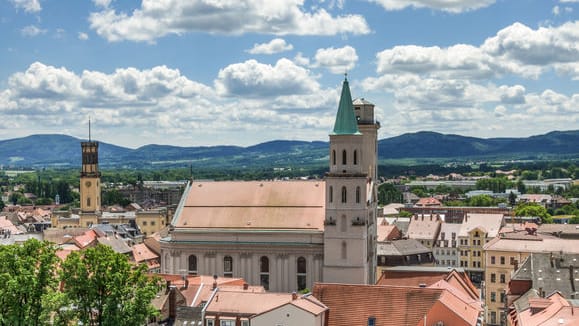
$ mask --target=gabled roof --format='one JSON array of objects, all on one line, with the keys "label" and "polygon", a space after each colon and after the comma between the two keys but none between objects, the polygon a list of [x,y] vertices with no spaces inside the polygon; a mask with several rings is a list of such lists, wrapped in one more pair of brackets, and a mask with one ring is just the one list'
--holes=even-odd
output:
[{"label": "gabled roof", "polygon": [[79,248],[83,249],[92,244],[96,241],[97,237],[96,231],[92,230],[88,230],[81,235],[75,236],[73,239],[75,243]]},{"label": "gabled roof", "polygon": [[385,256],[399,256],[419,254],[424,253],[429,253],[433,251],[425,246],[421,244],[418,240],[414,239],[401,239],[397,240],[385,242],[379,242],[377,245],[377,254]]},{"label": "gabled roof", "polygon": [[132,249],[122,240],[117,238],[111,237],[101,237],[97,238],[97,240],[100,244],[108,246],[112,248],[115,252],[123,254],[127,254],[132,252]]},{"label": "gabled roof", "polygon": [[386,326],[416,326],[424,317],[442,294],[445,290],[428,288],[369,285],[315,283],[312,294],[329,308],[327,325],[336,326],[367,325],[369,317],[375,317],[375,325]]},{"label": "gabled roof", "polygon": [[231,181],[209,182],[192,182],[186,191],[173,220],[172,224],[177,228],[241,229],[246,230],[256,229],[297,230],[323,231],[324,227],[323,222],[325,218],[325,182],[318,180],[312,181]]},{"label": "gabled roof", "polygon": [[486,238],[492,238],[496,237],[499,231],[503,224],[503,214],[488,214],[472,213],[468,213],[465,217],[461,225],[462,225],[459,234],[460,237],[467,237],[469,234],[469,232],[476,228],[483,230],[487,233]]},{"label": "gabled roof", "polygon": [[139,244],[135,244],[132,248],[133,255],[135,262],[139,263],[142,262],[159,258],[159,256],[152,251],[143,243]]},{"label": "gabled roof", "polygon": [[347,78],[345,78],[343,83],[341,95],[338,110],[336,117],[333,131],[330,135],[359,135],[360,133],[358,129],[357,120],[355,114],[351,95],[349,85]]},{"label": "gabled roof", "polygon": [[438,235],[440,229],[441,221],[440,217],[436,215],[422,214],[418,214],[411,217],[410,222],[407,233],[407,236],[412,239],[420,239],[435,240]]}]

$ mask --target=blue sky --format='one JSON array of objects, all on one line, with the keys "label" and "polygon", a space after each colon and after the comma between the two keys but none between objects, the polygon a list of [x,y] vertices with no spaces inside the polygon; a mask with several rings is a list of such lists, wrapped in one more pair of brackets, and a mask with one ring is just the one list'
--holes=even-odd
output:
[{"label": "blue sky", "polygon": [[343,75],[347,70],[353,97],[362,97],[376,104],[376,115],[382,126],[379,139],[424,130],[487,138],[531,136],[554,130],[579,130],[579,0],[187,0],[112,1],[0,0],[0,140],[35,134],[58,133],[86,139],[90,116],[94,139],[133,148],[151,143],[187,146],[228,144],[245,146],[276,139],[327,140],[335,116]]}]

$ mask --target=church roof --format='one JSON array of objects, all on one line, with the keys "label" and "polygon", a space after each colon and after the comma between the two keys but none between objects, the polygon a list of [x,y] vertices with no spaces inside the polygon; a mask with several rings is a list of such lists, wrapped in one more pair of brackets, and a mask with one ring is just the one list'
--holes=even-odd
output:
[{"label": "church roof", "polygon": [[185,194],[186,198],[181,203],[172,225],[178,228],[210,228],[243,229],[247,230],[256,229],[299,229],[317,231],[323,231],[324,227],[323,223],[325,216],[325,181],[242,181],[192,182]]},{"label": "church roof", "polygon": [[357,123],[357,119],[354,112],[353,104],[348,81],[346,78],[343,83],[341,95],[338,110],[332,135],[349,135],[360,134]]}]

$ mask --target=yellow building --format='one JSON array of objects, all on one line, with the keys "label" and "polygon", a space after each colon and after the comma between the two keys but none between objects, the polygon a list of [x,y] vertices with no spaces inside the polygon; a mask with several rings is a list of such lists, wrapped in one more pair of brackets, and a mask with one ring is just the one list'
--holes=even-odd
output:
[{"label": "yellow building", "polygon": [[484,293],[486,310],[485,317],[487,325],[506,325],[506,317],[505,313],[506,303],[506,292],[511,278],[511,274],[515,271],[519,264],[532,253],[557,253],[561,252],[570,253],[579,253],[579,247],[575,243],[579,244],[579,240],[564,239],[558,238],[544,238],[534,232],[530,232],[524,230],[507,233],[503,233],[498,237],[492,240],[484,246],[485,254],[485,262],[486,270],[484,282]]},{"label": "yellow building", "polygon": [[474,284],[479,284],[484,280],[485,263],[483,251],[483,246],[492,239],[496,237],[503,223],[503,214],[466,214],[460,229],[458,237],[459,267],[463,267],[470,277]]},{"label": "yellow building", "polygon": [[135,218],[136,223],[139,228],[141,232],[145,237],[150,235],[163,229],[166,225],[166,218],[167,214],[165,209],[156,209],[152,210],[145,210],[137,211]]}]

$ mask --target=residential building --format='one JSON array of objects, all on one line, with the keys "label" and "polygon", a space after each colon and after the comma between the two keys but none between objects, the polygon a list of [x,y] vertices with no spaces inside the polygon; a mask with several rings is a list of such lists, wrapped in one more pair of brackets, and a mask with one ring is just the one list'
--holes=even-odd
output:
[{"label": "residential building", "polygon": [[528,256],[532,253],[552,253],[579,254],[579,241],[576,245],[574,240],[557,238],[547,235],[542,235],[537,233],[536,225],[530,223],[524,228],[514,228],[510,226],[508,232],[501,231],[500,236],[495,238],[484,245],[485,255],[485,264],[486,268],[484,290],[485,304],[487,308],[486,317],[486,321],[488,325],[506,325],[506,320],[505,307],[507,296],[508,285],[511,280],[511,275]]},{"label": "residential building", "polygon": [[434,259],[435,266],[441,266],[455,267],[459,266],[459,262],[458,235],[462,224],[448,223],[442,223],[438,238],[432,250]]},{"label": "residential building", "polygon": [[394,266],[426,265],[431,266],[433,265],[432,249],[429,248],[421,244],[418,240],[412,239],[400,239],[402,240],[387,241],[379,242],[377,246],[377,265],[377,275],[381,275],[382,271],[385,267]]},{"label": "residential building", "polygon": [[466,215],[470,213],[473,214],[503,214],[505,218],[513,215],[512,208],[506,207],[482,207],[460,206],[425,207],[412,206],[412,207],[406,206],[399,209],[402,211],[406,211],[414,215],[431,214],[437,214],[442,217],[443,215],[445,223],[462,223]]},{"label": "residential building", "polygon": [[523,296],[516,300],[508,316],[507,325],[512,326],[525,326],[548,325],[579,325],[579,311],[575,309],[579,307],[577,300],[568,300],[559,292],[554,292],[546,297],[541,297],[535,289],[531,289]]},{"label": "residential building", "polygon": [[467,214],[464,219],[459,232],[458,237],[459,266],[465,268],[471,279],[476,285],[480,285],[484,278],[485,264],[483,246],[492,239],[496,237],[500,228],[504,225],[503,214]]},{"label": "residential building", "polygon": [[439,233],[442,222],[442,220],[439,215],[426,215],[423,214],[419,215],[414,215],[410,220],[410,222],[406,236],[410,239],[414,239],[419,241],[420,243],[429,248],[433,248]]},{"label": "residential building", "polygon": [[365,285],[316,283],[312,294],[329,308],[326,326],[376,325],[385,326],[422,326],[451,325],[455,326],[468,325],[479,325],[482,311],[481,303],[478,298],[445,281],[441,280],[429,287],[415,286]]}]

